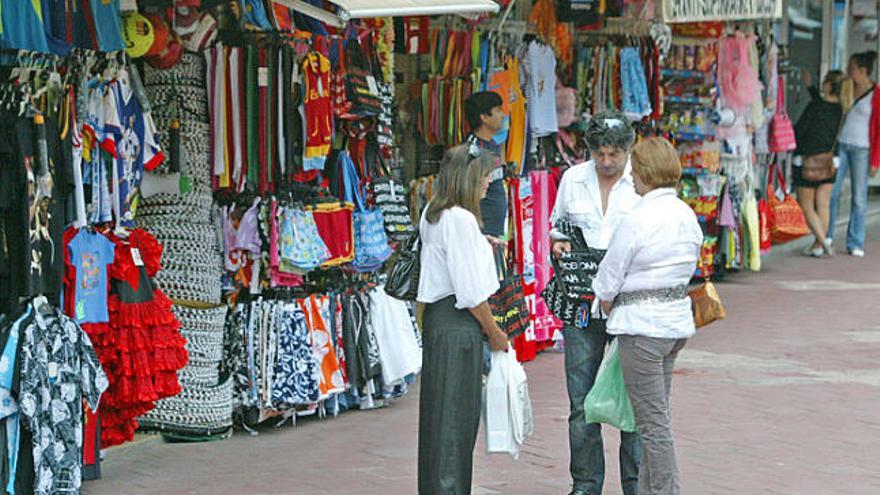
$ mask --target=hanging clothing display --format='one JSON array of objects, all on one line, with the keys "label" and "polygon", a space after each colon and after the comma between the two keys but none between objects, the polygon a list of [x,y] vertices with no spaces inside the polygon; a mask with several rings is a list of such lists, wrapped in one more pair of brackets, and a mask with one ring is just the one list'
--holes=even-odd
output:
[{"label": "hanging clothing display", "polygon": [[526,76],[525,83],[525,95],[529,102],[529,123],[532,133],[536,137],[542,137],[558,131],[558,124],[556,110],[556,58],[551,47],[537,41],[532,41],[526,48],[523,59],[523,70]]}]

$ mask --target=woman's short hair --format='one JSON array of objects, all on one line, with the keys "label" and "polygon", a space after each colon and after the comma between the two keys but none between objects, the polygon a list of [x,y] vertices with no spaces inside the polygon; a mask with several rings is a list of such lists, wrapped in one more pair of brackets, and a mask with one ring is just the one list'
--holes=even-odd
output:
[{"label": "woman's short hair", "polygon": [[499,165],[497,156],[488,151],[476,148],[472,153],[470,145],[460,145],[447,150],[440,166],[434,195],[427,207],[425,215],[428,222],[434,224],[438,222],[443,211],[454,206],[462,207],[475,215],[479,224],[482,225],[482,218],[480,212],[480,202],[482,193],[483,179],[492,172]]},{"label": "woman's short hair", "polygon": [[632,151],[631,158],[632,171],[643,182],[652,189],[667,187],[676,187],[682,175],[682,170],[679,157],[675,148],[667,139],[660,137],[650,137],[636,144]]}]

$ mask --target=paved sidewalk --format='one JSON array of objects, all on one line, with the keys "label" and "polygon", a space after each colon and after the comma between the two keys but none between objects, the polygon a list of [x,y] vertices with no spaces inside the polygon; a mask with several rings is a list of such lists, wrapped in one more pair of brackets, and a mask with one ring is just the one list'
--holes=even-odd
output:
[{"label": "paved sidewalk", "polygon": [[[880,242],[872,241],[863,260],[845,256],[819,260],[796,256],[774,258],[761,273],[730,276],[719,288],[730,316],[697,335],[682,353],[673,382],[673,417],[685,495],[763,494],[816,495],[880,494],[880,348],[880,323],[876,318],[880,292]],[[86,483],[85,494],[362,494],[401,495],[415,493],[416,435],[418,412],[418,387],[408,395],[383,410],[347,413],[329,420],[301,420],[297,427],[268,428],[255,438],[240,432],[228,441],[200,444],[167,444],[155,438],[110,450],[103,466],[104,480]],[[567,405],[561,353],[545,353],[526,365],[537,429],[516,462],[506,455],[486,456],[482,437],[478,439],[474,494],[566,494],[568,489]],[[606,431],[607,475],[605,494],[620,494],[615,433]]]}]

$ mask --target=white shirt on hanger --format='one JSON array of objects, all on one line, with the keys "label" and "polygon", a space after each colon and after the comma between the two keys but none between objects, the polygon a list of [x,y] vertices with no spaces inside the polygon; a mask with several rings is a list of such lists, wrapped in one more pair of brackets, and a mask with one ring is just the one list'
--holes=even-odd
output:
[{"label": "white shirt on hanger", "polygon": [[558,123],[556,107],[556,58],[552,48],[542,43],[533,40],[526,49],[523,68],[526,74],[526,93],[529,103],[529,125],[534,136],[541,137],[558,132]]},{"label": "white shirt on hanger", "polygon": [[500,287],[495,262],[491,246],[481,232],[476,218],[470,211],[456,206],[443,211],[438,222],[434,224],[429,223],[423,211],[419,227],[421,241],[419,286],[417,300],[422,303],[433,303],[451,295],[456,297],[455,307],[459,309],[473,308],[488,300]]},{"label": "white shirt on hanger", "polygon": [[600,185],[594,162],[591,160],[572,167],[565,172],[558,188],[556,201],[550,217],[551,227],[560,219],[565,218],[581,228],[588,246],[597,249],[606,249],[616,228],[639,200],[633,185],[631,173],[631,164],[627,162],[622,177],[609,193],[607,209],[603,214]]},{"label": "white shirt on hanger", "polygon": [[[689,206],[678,198],[673,188],[659,188],[646,194],[616,229],[592,287],[600,301],[613,301],[619,293],[669,288],[687,285],[694,274],[703,240],[703,234],[694,212]],[[624,334],[664,338],[687,338],[694,334],[695,330],[690,299],[685,297],[671,302],[644,302],[616,307],[612,310],[606,326],[607,333],[615,335]]]}]

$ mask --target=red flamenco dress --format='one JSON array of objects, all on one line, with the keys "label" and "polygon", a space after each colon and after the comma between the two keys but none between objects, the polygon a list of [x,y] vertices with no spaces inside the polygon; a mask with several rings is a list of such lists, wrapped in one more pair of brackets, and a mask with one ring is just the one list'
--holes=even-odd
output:
[{"label": "red flamenco dress", "polygon": [[127,239],[108,236],[116,245],[114,263],[109,267],[110,293],[108,299],[109,323],[105,328],[97,329],[93,341],[109,379],[109,387],[103,397],[99,413],[101,418],[101,447],[105,448],[132,440],[138,425],[136,418],[153,409],[157,400],[173,396],[182,391],[176,373],[188,363],[185,338],[179,333],[180,324],[171,311],[172,302],[163,292],[153,285],[151,278],[160,270],[160,260],[163,249],[154,236],[142,229],[132,230]]}]

